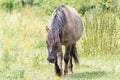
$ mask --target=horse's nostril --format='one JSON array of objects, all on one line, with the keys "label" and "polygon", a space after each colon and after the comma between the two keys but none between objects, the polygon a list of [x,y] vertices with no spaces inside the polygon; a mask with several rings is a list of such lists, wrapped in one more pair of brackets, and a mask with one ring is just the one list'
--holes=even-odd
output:
[{"label": "horse's nostril", "polygon": [[50,59],[53,61],[56,59],[52,58]]},{"label": "horse's nostril", "polygon": [[55,58],[54,57],[50,57],[46,59],[51,63],[54,63],[55,62]]},{"label": "horse's nostril", "polygon": [[54,62],[55,58],[53,57],[52,56],[49,60],[53,62]]}]

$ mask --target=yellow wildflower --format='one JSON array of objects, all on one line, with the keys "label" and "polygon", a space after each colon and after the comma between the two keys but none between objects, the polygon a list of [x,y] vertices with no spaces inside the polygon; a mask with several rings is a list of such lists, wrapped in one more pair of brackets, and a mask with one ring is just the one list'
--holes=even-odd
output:
[{"label": "yellow wildflower", "polygon": [[16,13],[18,11],[15,9],[14,8],[13,13]]},{"label": "yellow wildflower", "polygon": [[33,47],[29,45],[25,47],[28,49],[31,50],[32,48]]},{"label": "yellow wildflower", "polygon": [[60,78],[61,77],[57,76],[56,75],[55,80],[60,80]]},{"label": "yellow wildflower", "polygon": [[3,49],[8,50],[10,50],[10,46],[9,45],[5,45],[4,44]]},{"label": "yellow wildflower", "polygon": [[5,40],[8,44],[10,41],[10,39],[9,38],[5,38]]},{"label": "yellow wildflower", "polygon": [[24,80],[31,80],[29,77],[25,77]]}]

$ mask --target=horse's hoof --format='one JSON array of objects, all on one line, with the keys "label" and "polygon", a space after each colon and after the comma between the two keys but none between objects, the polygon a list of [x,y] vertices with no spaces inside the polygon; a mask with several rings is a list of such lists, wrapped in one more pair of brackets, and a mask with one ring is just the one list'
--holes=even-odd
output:
[{"label": "horse's hoof", "polygon": [[62,72],[61,70],[58,74],[57,72],[57,76],[61,77],[62,76]]},{"label": "horse's hoof", "polygon": [[74,73],[73,70],[69,69],[70,73],[73,74]]},{"label": "horse's hoof", "polygon": [[68,77],[68,73],[65,73],[64,76],[64,78],[67,78]]},{"label": "horse's hoof", "polygon": [[75,72],[71,71],[69,72],[72,74]]}]

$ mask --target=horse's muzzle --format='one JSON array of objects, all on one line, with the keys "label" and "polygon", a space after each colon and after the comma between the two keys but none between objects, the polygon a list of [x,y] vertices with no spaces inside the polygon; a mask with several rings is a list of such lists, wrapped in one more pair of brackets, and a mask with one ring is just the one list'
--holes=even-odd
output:
[{"label": "horse's muzzle", "polygon": [[47,58],[47,60],[51,63],[55,63],[55,57],[51,57],[53,56]]}]

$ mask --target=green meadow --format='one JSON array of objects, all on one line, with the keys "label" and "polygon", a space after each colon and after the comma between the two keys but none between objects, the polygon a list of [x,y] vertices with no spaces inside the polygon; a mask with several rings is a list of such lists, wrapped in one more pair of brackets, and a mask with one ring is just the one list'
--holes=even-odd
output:
[{"label": "green meadow", "polygon": [[[77,43],[77,46],[79,58],[80,62],[78,66],[74,64],[73,68],[74,72],[73,74],[69,74],[68,78],[61,77],[60,80],[119,80],[120,78],[120,5],[120,1],[118,0],[90,0],[92,1],[86,0],[56,0],[33,0],[32,5],[28,2],[31,0],[23,0],[25,4],[22,3],[17,0],[0,0],[0,80],[54,80],[55,78],[54,65],[48,62],[47,60],[47,56],[46,37],[47,33],[45,27],[46,29],[46,25],[48,25],[48,21],[52,12],[58,5],[63,4],[68,5],[73,7],[77,10],[83,21],[84,25],[84,30],[83,34],[81,38]],[[64,45],[63,47],[63,54],[64,52]],[[63,62],[63,69],[64,67],[64,60]]]}]

